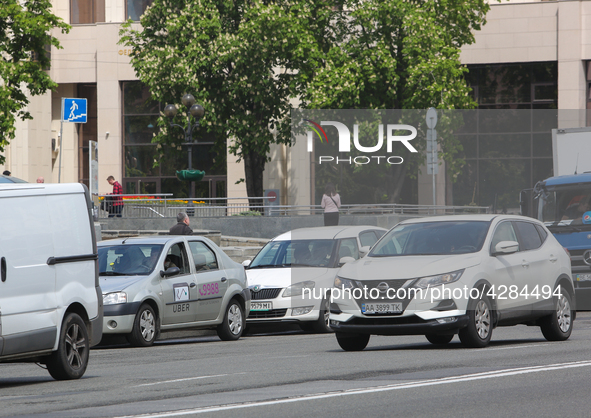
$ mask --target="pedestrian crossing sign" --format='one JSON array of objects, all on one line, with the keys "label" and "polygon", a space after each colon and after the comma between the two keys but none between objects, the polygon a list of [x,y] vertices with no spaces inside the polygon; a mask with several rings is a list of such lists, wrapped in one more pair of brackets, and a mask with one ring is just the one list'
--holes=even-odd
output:
[{"label": "pedestrian crossing sign", "polygon": [[62,122],[87,123],[87,99],[75,98],[62,98]]}]

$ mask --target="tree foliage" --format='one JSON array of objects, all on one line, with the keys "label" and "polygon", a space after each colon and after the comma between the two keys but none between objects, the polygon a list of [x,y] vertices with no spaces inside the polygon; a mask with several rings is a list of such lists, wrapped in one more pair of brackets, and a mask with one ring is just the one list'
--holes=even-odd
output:
[{"label": "tree foliage", "polygon": [[[306,65],[307,58],[316,45],[327,29],[331,10],[325,1],[306,0],[302,1],[190,0],[155,0],[141,17],[141,29],[128,22],[121,31],[121,42],[133,50],[131,62],[139,79],[148,85],[154,98],[162,103],[178,103],[185,92],[193,94],[206,111],[201,127],[225,142],[228,137],[232,140],[230,151],[244,160],[247,191],[250,198],[263,196],[262,174],[267,161],[271,143],[290,143],[288,114],[292,105],[290,100],[299,95],[301,84],[298,80],[298,70]],[[159,124],[162,129],[153,140],[170,146],[184,141],[181,130],[170,130],[168,121],[161,117]],[[186,113],[178,112],[175,123],[186,124]]]},{"label": "tree foliage", "polygon": [[[193,94],[206,111],[201,128],[215,134],[218,140],[232,139],[231,151],[244,160],[247,191],[250,197],[263,196],[262,175],[272,142],[290,144],[288,111],[295,105],[311,108],[338,109],[414,109],[431,107],[468,108],[474,105],[463,77],[465,70],[459,60],[460,46],[474,42],[473,32],[482,26],[489,7],[485,0],[346,0],[339,2],[319,0],[155,0],[141,17],[141,27],[128,22],[121,31],[121,42],[133,50],[131,62],[139,79],[148,85],[154,99],[164,103],[178,103],[185,92]],[[395,166],[388,175],[390,201],[396,197],[407,171],[419,166],[420,157],[408,155],[409,164]],[[159,121],[160,131],[153,141],[176,146],[184,140],[180,129],[172,131],[163,116]],[[453,155],[459,144],[449,141],[444,144],[443,155]],[[186,113],[179,112],[174,123],[186,124]]]},{"label": "tree foliage", "polygon": [[15,136],[15,123],[17,118],[24,120],[33,118],[27,110],[29,102],[28,95],[39,95],[58,86],[51,80],[45,69],[49,67],[50,61],[49,55],[46,49],[52,45],[59,49],[59,41],[49,33],[54,28],[61,29],[62,33],[67,33],[70,27],[59,18],[50,12],[52,6],[50,0],[0,0],[0,164],[4,163],[5,158],[2,154],[6,146]]},{"label": "tree foliage", "polygon": [[[475,42],[473,33],[485,25],[485,16],[490,7],[485,0],[443,0],[439,1],[417,0],[346,0],[340,13],[334,16],[335,42],[330,47],[309,84],[305,97],[306,107],[322,109],[425,109],[432,107],[443,109],[467,109],[476,106],[463,76],[468,70],[460,63],[460,47]],[[413,143],[420,152],[415,154],[402,150],[403,164],[391,166],[373,174],[374,182],[380,185],[380,194],[389,202],[397,202],[406,177],[414,177],[425,160],[425,141],[417,141]],[[462,168],[463,160],[456,157],[462,146],[451,132],[461,124],[448,112],[449,117],[440,118],[438,129],[441,150],[439,157],[445,160],[452,176]],[[355,167],[356,171],[375,170],[375,167]],[[425,120],[421,120],[403,120],[416,126]]]}]

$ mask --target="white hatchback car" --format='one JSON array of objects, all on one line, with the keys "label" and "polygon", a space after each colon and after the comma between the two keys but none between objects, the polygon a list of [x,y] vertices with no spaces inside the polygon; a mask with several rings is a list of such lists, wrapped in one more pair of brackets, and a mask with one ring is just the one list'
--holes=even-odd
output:
[{"label": "white hatchback car", "polygon": [[346,262],[354,261],[367,253],[372,245],[385,233],[386,229],[373,226],[334,226],[330,227],[304,228],[284,233],[271,240],[257,255],[251,262],[247,260],[244,264],[248,266],[247,275],[252,298],[250,314],[247,323],[259,323],[288,322],[299,324],[305,331],[331,332],[328,322],[329,311],[326,291],[331,289],[338,269]]},{"label": "white hatchback car", "polygon": [[503,215],[462,215],[414,219],[401,222],[383,236],[366,257],[342,267],[335,280],[330,311],[330,324],[341,347],[348,351],[363,350],[367,345],[371,335],[425,335],[432,344],[446,344],[457,334],[464,345],[471,347],[483,347],[488,345],[494,327],[521,324],[540,326],[545,339],[555,341],[569,338],[575,317],[574,291],[568,254],[541,222],[527,217]]},{"label": "white hatchback car", "polygon": [[236,340],[242,335],[250,304],[250,295],[243,266],[233,261],[211,240],[200,236],[154,236],[103,241],[98,243],[99,273],[104,305],[103,334],[124,334],[133,346],[151,346],[160,332],[181,329],[214,328],[222,340]]}]

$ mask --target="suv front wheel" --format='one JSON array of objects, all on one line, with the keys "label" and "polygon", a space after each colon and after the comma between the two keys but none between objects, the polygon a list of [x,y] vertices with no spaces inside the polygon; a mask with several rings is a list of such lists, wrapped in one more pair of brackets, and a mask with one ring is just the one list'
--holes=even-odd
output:
[{"label": "suv front wheel", "polygon": [[489,343],[492,335],[493,327],[493,318],[492,305],[489,299],[486,295],[482,294],[479,299],[471,299],[469,303],[467,312],[469,317],[468,325],[464,328],[460,330],[458,334],[461,342],[467,347],[476,348],[486,347]]}]

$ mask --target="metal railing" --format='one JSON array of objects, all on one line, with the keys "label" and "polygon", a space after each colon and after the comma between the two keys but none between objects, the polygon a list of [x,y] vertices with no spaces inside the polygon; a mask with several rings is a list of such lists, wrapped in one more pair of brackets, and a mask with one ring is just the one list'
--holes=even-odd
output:
[{"label": "metal railing", "polygon": [[[191,215],[202,217],[223,217],[228,216],[251,215],[256,212],[266,216],[295,216],[318,215],[323,214],[323,210],[320,205],[267,205],[253,206],[249,205],[249,198],[206,198],[194,199],[194,206],[190,206],[186,199],[167,198],[172,194],[144,195],[125,195],[99,195],[99,197],[110,196],[133,197],[133,199],[125,199],[121,217],[134,218],[174,218],[180,212],[186,212]],[[351,204],[341,206],[340,213],[346,215],[369,215],[400,214],[426,216],[434,215],[477,213],[490,213],[491,208],[483,206],[442,206],[398,204]],[[107,218],[110,214],[104,210],[99,210],[99,218]],[[262,197],[257,199],[263,201],[269,197]]]}]

